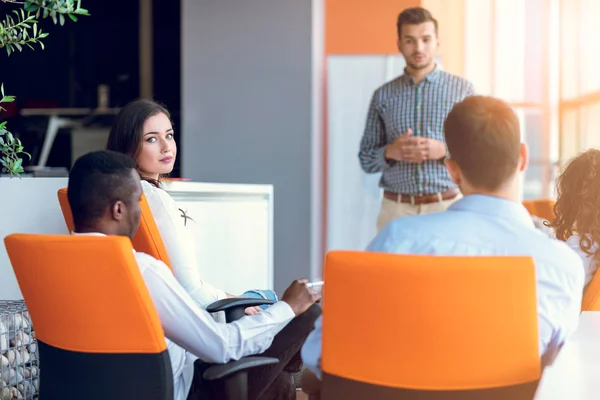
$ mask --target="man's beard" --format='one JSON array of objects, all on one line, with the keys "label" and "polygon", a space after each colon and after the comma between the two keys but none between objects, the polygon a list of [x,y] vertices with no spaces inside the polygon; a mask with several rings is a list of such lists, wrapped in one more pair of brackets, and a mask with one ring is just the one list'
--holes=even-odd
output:
[{"label": "man's beard", "polygon": [[434,61],[430,60],[429,61],[423,64],[419,65],[417,65],[407,61],[407,65],[411,68],[415,70],[420,70],[428,68],[432,63]]}]

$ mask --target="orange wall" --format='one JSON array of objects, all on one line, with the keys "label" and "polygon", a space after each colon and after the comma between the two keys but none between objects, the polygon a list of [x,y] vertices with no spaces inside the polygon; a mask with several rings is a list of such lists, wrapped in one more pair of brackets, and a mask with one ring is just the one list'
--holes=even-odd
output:
[{"label": "orange wall", "polygon": [[404,9],[421,5],[422,0],[325,0],[325,54],[397,54],[396,39],[396,22],[398,14]]}]

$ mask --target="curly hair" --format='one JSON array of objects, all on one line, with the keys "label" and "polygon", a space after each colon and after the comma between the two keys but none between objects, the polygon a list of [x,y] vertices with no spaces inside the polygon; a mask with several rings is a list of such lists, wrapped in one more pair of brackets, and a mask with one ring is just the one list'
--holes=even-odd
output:
[{"label": "curly hair", "polygon": [[583,252],[589,256],[593,256],[596,263],[600,265],[600,247],[592,253],[593,244],[600,244],[600,150],[591,149],[571,159],[563,171],[557,179],[557,200],[554,206],[555,219],[550,224],[555,230],[557,239],[565,241],[575,234],[579,234],[579,246]]}]

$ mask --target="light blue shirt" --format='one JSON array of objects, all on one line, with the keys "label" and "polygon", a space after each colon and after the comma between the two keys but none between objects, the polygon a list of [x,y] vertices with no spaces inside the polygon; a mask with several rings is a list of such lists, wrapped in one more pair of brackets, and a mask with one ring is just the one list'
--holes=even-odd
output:
[{"label": "light blue shirt", "polygon": [[[368,246],[367,251],[407,254],[497,256],[532,256],[535,262],[537,286],[539,345],[541,355],[551,356],[576,329],[579,317],[584,283],[584,268],[581,258],[565,243],[552,239],[534,227],[531,216],[521,204],[500,198],[481,195],[469,195],[451,205],[447,211],[426,215],[403,217],[390,222]],[[320,376],[321,340],[321,318],[315,322],[315,329],[308,338],[302,350],[302,357],[307,367]]]}]

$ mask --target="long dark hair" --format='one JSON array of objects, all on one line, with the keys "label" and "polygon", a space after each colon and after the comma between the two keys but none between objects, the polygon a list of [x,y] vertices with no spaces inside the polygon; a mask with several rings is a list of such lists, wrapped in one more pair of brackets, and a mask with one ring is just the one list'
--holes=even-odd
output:
[{"label": "long dark hair", "polygon": [[[129,103],[120,110],[111,128],[107,143],[107,149],[128,155],[135,160],[137,166],[137,158],[142,148],[143,134],[143,125],[147,119],[160,113],[166,114],[167,118],[171,119],[169,111],[162,105],[152,100],[146,99],[139,99]],[[160,189],[160,180],[144,177],[141,178],[154,186]],[[195,221],[183,210],[179,209],[185,225],[187,225],[187,220]]]},{"label": "long dark hair", "polygon": [[[152,100],[146,99],[139,99],[129,103],[120,110],[111,128],[107,143],[107,150],[115,151],[126,154],[133,158],[137,163],[137,158],[142,147],[143,133],[143,125],[147,119],[160,113],[164,114],[170,119],[170,114],[164,106]],[[152,179],[142,178],[155,186],[159,186],[159,181]]]}]

